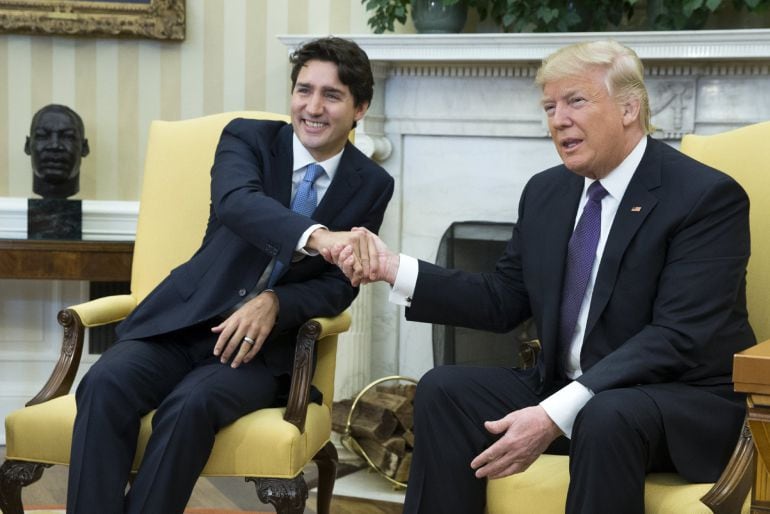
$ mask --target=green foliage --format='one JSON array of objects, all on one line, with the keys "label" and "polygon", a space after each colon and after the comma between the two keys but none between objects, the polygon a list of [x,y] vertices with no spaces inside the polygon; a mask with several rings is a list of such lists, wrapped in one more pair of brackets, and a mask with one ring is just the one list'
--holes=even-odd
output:
[{"label": "green foliage", "polygon": [[470,6],[474,7],[482,20],[489,17],[500,25],[505,32],[522,32],[526,31],[541,32],[597,31],[620,25],[624,18],[632,13],[636,0],[468,0]]},{"label": "green foliage", "polygon": [[[632,18],[639,7],[643,7],[646,14],[646,22],[638,28],[650,30],[673,30],[696,29],[703,27],[708,17],[728,5],[728,0],[465,0],[469,7],[477,9],[481,21],[489,17],[506,32],[564,32],[620,30]],[[376,33],[394,30],[394,22],[405,23],[411,6],[411,0],[361,0],[367,11],[373,11],[368,23]],[[732,0],[732,7],[737,11],[745,9],[752,12],[768,8],[770,0]],[[452,5],[462,0],[441,0],[444,5]]]},{"label": "green foliage", "polygon": [[374,11],[368,20],[368,24],[375,33],[381,33],[387,30],[392,32],[394,29],[394,22],[397,21],[403,25],[406,21],[408,12],[408,8],[411,4],[411,0],[361,0],[367,11]]}]

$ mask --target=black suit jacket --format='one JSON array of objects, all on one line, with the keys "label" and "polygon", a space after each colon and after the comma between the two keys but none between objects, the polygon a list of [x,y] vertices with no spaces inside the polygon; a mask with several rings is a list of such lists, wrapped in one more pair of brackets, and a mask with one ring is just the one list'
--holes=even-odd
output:
[{"label": "black suit jacket", "polygon": [[[646,152],[621,201],[602,256],[591,301],[581,356],[582,376],[577,380],[595,393],[614,388],[646,384],[662,412],[670,448],[677,468],[687,477],[715,479],[732,450],[744,411],[740,398],[731,394],[732,355],[756,342],[747,320],[745,300],[745,271],[750,251],[747,195],[730,177],[691,159],[667,145],[649,138]],[[535,319],[542,346],[535,371],[526,374],[530,387],[543,397],[564,383],[557,364],[558,318],[566,252],[584,180],[559,165],[532,177],[521,196],[518,223],[494,273],[473,274],[443,269],[422,261],[408,319],[505,332],[531,316]]]},{"label": "black suit jacket", "polygon": [[311,218],[294,213],[290,208],[292,168],[292,127],[284,122],[237,119],[226,125],[219,141],[211,174],[211,200],[209,220],[201,246],[187,262],[178,267],[147,296],[118,328],[119,339],[132,339],[152,337],[208,321],[236,305],[253,290],[266,267],[272,260],[285,271],[273,288],[279,299],[280,311],[276,325],[262,351],[276,375],[291,370],[296,329],[305,321],[313,316],[334,316],[347,308],[358,293],[337,267],[326,263],[320,256],[304,258],[292,264],[294,249],[302,233],[313,224],[320,223],[335,231],[362,225],[377,232],[393,191],[394,181],[390,175],[350,144],[346,145],[333,181]]}]

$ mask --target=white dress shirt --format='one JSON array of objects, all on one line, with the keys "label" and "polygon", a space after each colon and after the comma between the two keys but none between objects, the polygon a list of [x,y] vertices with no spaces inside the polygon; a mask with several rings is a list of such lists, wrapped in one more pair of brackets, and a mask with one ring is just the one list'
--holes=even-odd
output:
[{"label": "white dress shirt", "polygon": [[[317,202],[320,203],[335,175],[339,165],[344,148],[340,152],[329,159],[318,163],[309,152],[302,144],[296,134],[293,134],[293,164],[292,187],[291,199],[293,200],[300,183],[304,177],[306,171],[306,167],[310,164],[316,163],[322,166],[325,173],[319,176],[315,182],[315,188],[317,196]],[[317,252],[310,251],[305,249],[306,245],[311,233],[318,228],[327,228],[320,224],[314,224],[305,231],[299,239],[295,248],[295,252],[306,255],[317,255]]]},{"label": "white dress shirt", "polygon": [[[612,224],[620,202],[646,149],[647,140],[644,136],[637,145],[621,164],[600,181],[608,193],[602,200],[601,233],[591,274],[582,303],[565,365],[567,376],[574,380],[541,402],[540,404],[555,423],[567,437],[571,437],[572,429],[577,414],[593,395],[592,391],[575,380],[583,373],[580,367],[580,356],[591,298],[598,269]],[[390,301],[399,305],[410,306],[418,275],[418,261],[412,257],[401,254],[398,272],[390,293]],[[574,222],[573,228],[577,223],[587,201],[587,189],[594,180],[585,177],[583,191]]]}]

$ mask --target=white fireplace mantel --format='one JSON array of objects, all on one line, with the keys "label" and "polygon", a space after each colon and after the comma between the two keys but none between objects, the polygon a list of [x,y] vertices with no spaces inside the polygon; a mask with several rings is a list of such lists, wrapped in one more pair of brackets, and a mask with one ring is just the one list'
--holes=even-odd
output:
[{"label": "white fireplace mantel", "polygon": [[[357,42],[367,53],[371,61],[392,63],[425,62],[437,63],[466,62],[517,62],[538,61],[558,48],[581,41],[604,39],[614,39],[633,48],[643,60],[675,60],[690,61],[746,59],[770,59],[770,29],[745,29],[740,30],[661,31],[611,32],[588,33],[442,34],[356,35],[344,36]],[[306,35],[283,35],[278,39],[291,49],[314,37]]]},{"label": "white fireplace mantel", "polygon": [[[644,62],[653,123],[658,129],[653,135],[675,146],[685,133],[715,133],[770,118],[770,52],[770,28],[753,30],[531,34],[382,35],[343,35],[357,42],[368,53],[375,74],[375,97],[356,133],[356,144],[381,164],[396,178],[396,191],[389,205],[380,234],[393,249],[433,262],[443,233],[454,221],[515,221],[519,194],[532,174],[560,162],[548,134],[534,77],[541,60],[557,49],[579,41],[613,39],[634,49]],[[405,321],[402,311],[387,302],[387,286],[371,286],[370,340],[363,347],[370,356],[372,377],[396,373],[417,378],[432,366],[431,325]],[[317,36],[278,36],[290,50]]]}]

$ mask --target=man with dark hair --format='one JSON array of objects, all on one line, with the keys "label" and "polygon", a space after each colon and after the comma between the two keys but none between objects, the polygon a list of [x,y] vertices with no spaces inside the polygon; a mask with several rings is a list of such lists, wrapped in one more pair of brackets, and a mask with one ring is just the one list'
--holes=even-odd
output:
[{"label": "man with dark hair", "polygon": [[[493,273],[472,273],[447,269],[391,252],[376,235],[360,230],[366,244],[325,254],[339,262],[354,282],[380,280],[393,284],[392,300],[406,306],[406,318],[412,320],[506,332],[532,316],[542,345],[533,370],[448,366],[432,369],[421,378],[415,398],[415,444],[404,509],[407,514],[482,514],[485,509],[486,480],[523,472],[544,452],[569,453],[570,481],[566,505],[567,514],[644,513],[645,474],[656,471],[675,471],[692,482],[713,482],[719,477],[739,436],[745,412],[744,398],[733,391],[731,372],[733,354],[755,343],[746,313],[745,276],[749,252],[749,197],[733,179],[648,136],[653,130],[642,63],[633,50],[610,40],[570,44],[546,57],[536,76],[550,133],[563,164],[534,175],[520,196],[518,221]],[[376,260],[369,275],[356,273],[350,267],[370,245]]]},{"label": "man with dark hair", "polygon": [[[350,242],[349,228],[361,224],[376,232],[394,188],[393,178],[348,142],[348,133],[369,107],[371,88],[358,91],[361,84],[371,84],[372,76],[366,55],[355,43],[337,38],[324,38],[303,45],[293,56],[291,122],[233,119],[222,132],[211,173],[211,213],[202,245],[195,255],[161,282],[118,328],[118,342],[103,354],[81,381],[76,394],[78,412],[74,429],[67,502],[67,513],[182,513],[198,477],[208,459],[217,431],[249,412],[286,401],[297,330],[311,316],[334,316],[349,306],[358,292],[335,266],[326,263],[317,251],[334,244]],[[135,480],[125,494],[141,417],[154,409],[153,430]]]},{"label": "man with dark hair", "polygon": [[37,111],[32,118],[29,135],[26,139],[24,150],[31,158],[33,173],[33,192],[45,198],[67,198],[79,192],[79,176],[81,159],[89,154],[88,141],[85,137],[84,127],[81,117],[74,111],[65,105],[50,104]]}]

